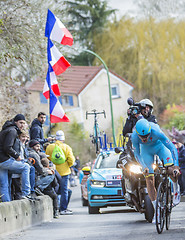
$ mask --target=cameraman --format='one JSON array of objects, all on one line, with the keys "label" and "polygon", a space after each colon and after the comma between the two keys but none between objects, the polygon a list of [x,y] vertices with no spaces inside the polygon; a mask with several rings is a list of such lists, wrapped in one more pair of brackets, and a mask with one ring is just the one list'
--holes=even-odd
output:
[{"label": "cameraman", "polygon": [[142,99],[139,103],[141,111],[141,113],[145,119],[149,121],[150,122],[157,123],[157,120],[155,116],[151,114],[153,111],[153,103],[148,99]]},{"label": "cameraman", "polygon": [[150,122],[158,123],[155,116],[151,114],[153,110],[153,103],[148,99],[143,99],[138,103],[137,103],[130,107],[127,111],[128,117],[126,120],[126,122],[123,128],[123,136],[124,136],[128,133],[132,133],[132,131],[136,123],[139,119],[144,118]]}]

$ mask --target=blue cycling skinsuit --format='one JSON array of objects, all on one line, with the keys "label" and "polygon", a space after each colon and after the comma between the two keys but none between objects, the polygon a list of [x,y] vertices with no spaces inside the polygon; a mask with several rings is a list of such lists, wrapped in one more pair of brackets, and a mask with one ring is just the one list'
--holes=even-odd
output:
[{"label": "blue cycling skinsuit", "polygon": [[162,131],[158,125],[151,122],[150,121],[151,131],[147,143],[143,143],[141,139],[139,138],[137,133],[135,129],[134,130],[131,137],[132,142],[134,150],[134,154],[137,161],[142,165],[143,169],[148,168],[149,170],[149,174],[151,175],[155,174],[152,166],[154,162],[154,155],[158,155],[161,161],[163,162],[164,166],[170,166],[174,164],[174,166],[179,166],[178,161],[178,155],[176,147],[174,145],[169,139]]}]

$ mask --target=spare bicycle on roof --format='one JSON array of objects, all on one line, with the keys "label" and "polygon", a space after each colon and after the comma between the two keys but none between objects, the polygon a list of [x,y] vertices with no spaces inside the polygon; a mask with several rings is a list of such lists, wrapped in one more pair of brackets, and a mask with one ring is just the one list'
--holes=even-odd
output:
[{"label": "spare bicycle on roof", "polygon": [[94,109],[90,112],[86,111],[86,119],[88,119],[88,115],[93,115],[94,117],[94,121],[93,134],[89,136],[92,138],[92,142],[95,146],[96,150],[96,154],[100,152],[100,148],[102,148],[102,143],[101,134],[99,128],[97,119],[97,115],[99,115],[103,114],[105,119],[106,117],[106,115],[104,110],[100,112],[99,112],[95,109]]}]

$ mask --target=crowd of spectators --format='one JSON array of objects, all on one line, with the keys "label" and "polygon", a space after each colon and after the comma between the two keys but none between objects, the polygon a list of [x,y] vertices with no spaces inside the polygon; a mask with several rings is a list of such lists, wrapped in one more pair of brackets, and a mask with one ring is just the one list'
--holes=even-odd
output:
[{"label": "crowd of spectators", "polygon": [[[67,208],[69,203],[72,191],[68,187],[68,182],[71,171],[71,167],[75,164],[75,159],[71,147],[64,143],[65,139],[64,132],[61,130],[56,133],[56,138],[49,137],[44,139],[43,125],[46,119],[46,113],[40,112],[37,118],[32,121],[30,129],[28,129],[25,116],[21,114],[17,114],[14,118],[5,122],[0,133],[0,197],[2,202],[7,202],[15,200],[26,199],[33,201],[39,201],[39,196],[46,195],[50,196],[53,201],[53,214],[54,218],[58,218],[59,214],[64,215],[74,214],[73,212]],[[56,145],[57,145],[61,148],[65,155],[65,162],[57,165],[52,163],[52,153]]]}]

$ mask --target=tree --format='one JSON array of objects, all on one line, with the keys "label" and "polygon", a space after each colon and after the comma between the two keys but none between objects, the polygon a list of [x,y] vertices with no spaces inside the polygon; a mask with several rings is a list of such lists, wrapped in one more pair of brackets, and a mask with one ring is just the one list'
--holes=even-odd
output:
[{"label": "tree", "polygon": [[171,107],[170,103],[162,113],[160,116],[160,122],[166,129],[170,129],[171,130],[173,126],[179,130],[184,130],[185,128],[185,123],[184,125],[185,117],[185,106],[183,105],[177,105],[173,104]]},{"label": "tree", "polygon": [[[104,32],[98,35],[94,40],[95,48],[95,52],[101,56],[107,64],[109,68],[125,78],[135,84],[135,100],[139,100],[142,98],[150,98],[153,102],[158,113],[165,109],[166,105],[175,103],[179,104],[183,103],[185,99],[184,92],[185,83],[184,78],[184,66],[185,56],[184,52],[185,44],[185,32],[181,30],[184,29],[185,25],[184,21],[176,21],[172,19],[166,19],[159,22],[152,18],[148,19],[142,19],[138,21],[134,21],[133,19],[124,17],[116,24],[110,23]],[[97,60],[95,59],[93,64],[97,65]]]},{"label": "tree", "polygon": [[[115,9],[109,9],[106,1],[96,0],[75,0],[73,1],[65,1],[67,6],[67,10],[69,17],[69,23],[68,25],[70,30],[73,34],[79,48],[85,49],[86,48],[93,51],[94,49],[94,42],[93,40],[96,35],[101,32],[104,27],[106,26],[107,22],[110,18],[115,13]],[[90,55],[82,53],[74,57],[73,62],[75,65],[79,65],[79,63],[83,65],[91,65],[95,57]]]},{"label": "tree", "polygon": [[0,3],[1,20],[0,29],[1,29],[0,36],[0,49],[1,71],[8,76],[15,78],[15,76],[18,77],[17,82],[23,82],[28,81],[36,75],[43,70],[43,65],[47,66],[46,49],[46,42],[47,40],[44,36],[44,32],[47,12],[47,8],[53,4],[53,9],[57,8],[61,4],[62,0],[56,1],[58,2],[46,0],[47,1],[41,0],[23,0],[17,1],[9,0],[3,1],[1,0]]},{"label": "tree", "polygon": [[46,54],[47,40],[44,35],[45,23],[46,22],[47,10],[49,8],[57,14],[63,14],[63,18],[65,11],[61,8],[63,0],[54,1],[44,0],[21,0],[17,1],[9,0],[0,0],[0,73],[1,105],[1,115],[5,118],[12,117],[17,111],[22,112],[26,111],[27,106],[25,98],[27,94],[22,89],[27,81],[30,81],[41,74],[43,78],[43,71],[45,71],[47,67],[47,58]]}]

